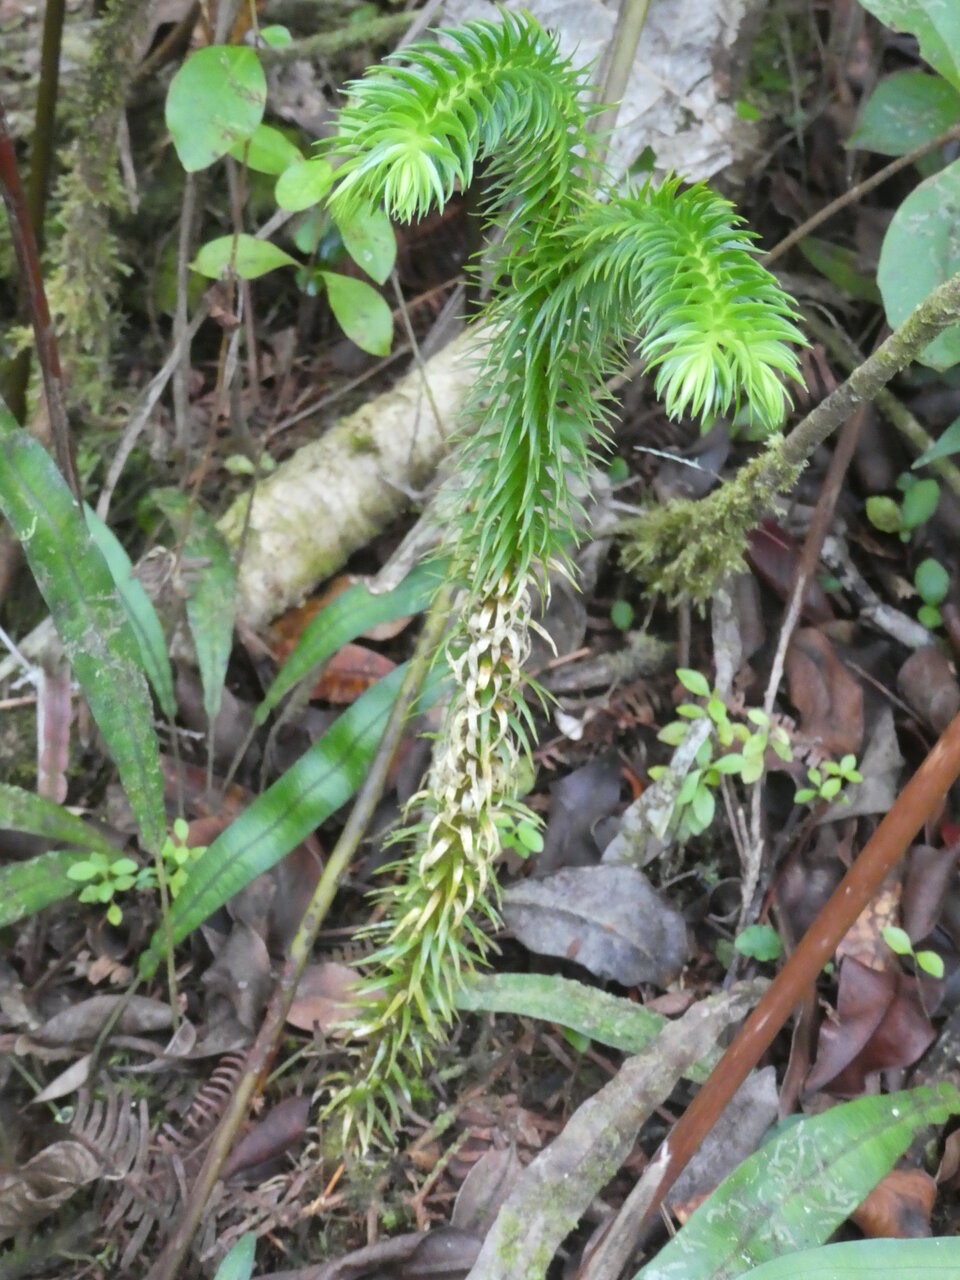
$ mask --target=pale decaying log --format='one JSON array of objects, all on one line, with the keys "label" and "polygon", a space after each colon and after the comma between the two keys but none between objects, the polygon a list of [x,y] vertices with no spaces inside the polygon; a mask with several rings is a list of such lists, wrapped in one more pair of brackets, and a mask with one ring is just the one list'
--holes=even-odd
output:
[{"label": "pale decaying log", "polygon": [[[414,366],[390,391],[378,396],[289,458],[255,488],[239,574],[238,623],[256,629],[302,598],[344,564],[351,554],[368,543],[411,504],[411,497],[427,485],[445,454],[450,433],[456,427],[467,391],[476,379],[478,335],[468,330],[419,368]],[[239,548],[250,495],[245,493],[224,515],[218,525],[232,548]],[[430,395],[425,393],[424,378],[428,380]]]}]

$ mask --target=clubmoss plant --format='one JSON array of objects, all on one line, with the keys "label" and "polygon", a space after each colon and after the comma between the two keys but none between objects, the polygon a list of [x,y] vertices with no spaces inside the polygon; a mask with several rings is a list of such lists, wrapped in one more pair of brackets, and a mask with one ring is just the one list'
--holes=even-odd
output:
[{"label": "clubmoss plant", "polygon": [[744,406],[768,430],[779,428],[785,413],[784,381],[800,377],[791,344],[801,341],[792,304],[754,257],[750,238],[729,204],[701,184],[684,190],[679,178],[624,194],[602,192],[603,176],[589,122],[586,76],[559,55],[556,42],[527,15],[504,13],[499,24],[478,21],[445,33],[446,45],[421,43],[355,82],[328,152],[339,164],[329,206],[338,221],[380,206],[401,222],[438,210],[485,165],[487,219],[501,231],[476,390],[459,446],[457,495],[446,514],[459,609],[445,648],[455,685],[435,747],[433,764],[403,856],[394,866],[403,881],[382,893],[387,908],[367,983],[368,1011],[357,1030],[370,1045],[364,1079],[344,1085],[349,1117],[369,1134],[385,1106],[395,1126],[408,1081],[451,1019],[462,976],[490,947],[482,925],[497,922],[495,871],[505,829],[529,829],[534,820],[517,795],[532,728],[522,676],[533,610],[553,570],[566,566],[589,467],[604,447],[608,415],[604,384],[636,343],[670,415],[714,416]]}]

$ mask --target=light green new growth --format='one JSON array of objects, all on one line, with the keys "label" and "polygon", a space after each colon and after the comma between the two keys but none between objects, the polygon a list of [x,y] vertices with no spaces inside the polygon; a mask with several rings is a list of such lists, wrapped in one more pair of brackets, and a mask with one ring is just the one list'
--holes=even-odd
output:
[{"label": "light green new growth", "polygon": [[396,1122],[409,1079],[451,1019],[461,976],[490,946],[477,921],[497,922],[493,864],[503,845],[502,831],[532,822],[516,793],[531,726],[522,687],[531,611],[551,568],[563,566],[575,533],[577,488],[583,491],[591,461],[605,446],[605,379],[622,366],[627,349],[638,343],[669,414],[711,417],[743,405],[769,430],[780,426],[787,402],[781,379],[799,380],[797,361],[788,344],[801,341],[792,304],[753,256],[751,241],[729,204],[702,185],[682,190],[679,180],[601,202],[595,194],[600,175],[589,122],[585,75],[560,57],[555,42],[529,16],[504,13],[500,24],[475,22],[443,35],[452,48],[422,43],[357,81],[327,152],[341,161],[329,206],[339,222],[382,203],[390,216],[404,222],[442,207],[484,161],[488,218],[502,229],[485,349],[458,458],[456,504],[447,511],[455,578],[462,588],[458,622],[446,647],[456,685],[437,742],[412,851],[396,866],[405,882],[382,893],[388,910],[368,979],[369,1014],[358,1031],[370,1040],[365,1081],[338,1094],[351,1120],[368,1136],[385,1104]]}]

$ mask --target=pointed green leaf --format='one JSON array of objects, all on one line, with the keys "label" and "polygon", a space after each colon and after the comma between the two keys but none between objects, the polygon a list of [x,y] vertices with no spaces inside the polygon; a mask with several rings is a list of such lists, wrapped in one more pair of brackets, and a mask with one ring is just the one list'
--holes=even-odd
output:
[{"label": "pointed green leaf", "polygon": [[[337,720],[333,727],[209,846],[190,870],[187,881],[173,905],[169,922],[174,942],[182,940],[218,908],[260,874],[272,867],[304,838],[351,798],[362,782],[379,743],[407,668],[403,665],[366,692]],[[140,972],[147,978],[155,971],[165,951],[165,930],[159,929],[141,959]],[[437,694],[439,675],[435,672],[421,698],[422,706]]]},{"label": "pointed green leaf", "polygon": [[960,92],[941,77],[917,71],[902,71],[887,77],[879,83],[863,108],[858,128],[846,143],[847,147],[868,150],[891,156],[903,155],[932,141],[960,119]]},{"label": "pointed green leaf", "polygon": [[112,531],[90,507],[85,507],[85,514],[88,528],[105,559],[137,639],[142,667],[164,714],[171,722],[177,716],[172,671],[164,630],[153,604],[134,571],[130,558]]},{"label": "pointed green leaf", "polygon": [[881,1096],[864,1097],[792,1123],[736,1169],[694,1214],[680,1232],[637,1275],[634,1280],[730,1280],[775,1257],[823,1243],[861,1203],[907,1149],[916,1133],[927,1125],[942,1124],[960,1110],[960,1094],[954,1086],[945,1084]]},{"label": "pointed green leaf", "polygon": [[389,354],[393,335],[393,321],[390,309],[380,293],[365,282],[335,273],[319,272],[325,285],[333,314],[348,338],[363,350],[373,355],[382,356]]},{"label": "pointed green leaf", "polygon": [[68,874],[69,868],[89,856],[85,851],[51,851],[24,861],[8,863],[0,868],[0,928],[31,916],[57,902],[76,895],[79,886]]},{"label": "pointed green leaf", "polygon": [[376,595],[360,583],[336,598],[309,623],[302,633],[296,647],[272,683],[256,712],[255,723],[261,726],[282,699],[300,682],[315,679],[319,669],[344,645],[372,628],[424,610],[428,607],[445,572],[445,562],[433,561],[418,566],[392,591]]},{"label": "pointed green leaf", "polygon": [[743,1280],[952,1280],[960,1275],[960,1237],[946,1238],[898,1239],[872,1239],[844,1242],[789,1254],[766,1263],[748,1273]]},{"label": "pointed green leaf", "polygon": [[[188,623],[196,652],[204,694],[204,707],[211,725],[219,713],[233,638],[237,593],[237,575],[231,551],[208,513],[177,490],[165,490],[155,494],[155,499],[177,533],[189,582],[186,610]],[[196,563],[195,572],[190,569],[191,561]]]},{"label": "pointed green leaf", "polygon": [[16,421],[0,401],[0,507],[12,527],[63,642],[66,653],[115,764],[147,849],[159,849],[165,834],[163,786],[151,698],[140,666],[139,647],[103,556],[91,538],[81,512],[49,455]]},{"label": "pointed green leaf", "polygon": [[255,279],[271,271],[285,266],[298,265],[296,259],[268,241],[258,239],[245,233],[234,236],[219,237],[202,246],[190,267],[199,274],[214,279],[222,279],[231,264],[238,279]]},{"label": "pointed green leaf", "polygon": [[257,1234],[251,1231],[244,1234],[233,1246],[218,1267],[214,1280],[250,1280],[254,1267]]},{"label": "pointed green leaf", "polygon": [[304,160],[301,152],[279,129],[260,123],[248,140],[236,144],[227,152],[238,162],[245,163],[250,170],[269,175],[280,175],[290,166]]},{"label": "pointed green leaf", "polygon": [[862,0],[864,7],[884,24],[895,31],[907,32],[917,37],[922,57],[942,76],[960,90],[960,7],[950,0]]},{"label": "pointed green leaf", "polygon": [[337,225],[345,247],[353,261],[380,285],[385,284],[396,261],[397,246],[395,233],[387,215],[380,208],[354,213],[349,220]]},{"label": "pointed green leaf", "polygon": [[262,120],[266,99],[266,79],[259,59],[253,48],[212,46],[199,50],[190,56],[173,78],[166,99],[166,122],[182,165],[187,172],[201,171],[229,152],[234,145],[250,138]]},{"label": "pointed green leaf", "polygon": [[960,417],[944,429],[937,441],[919,457],[914,462],[911,469],[916,469],[936,460],[954,455],[960,451]]},{"label": "pointed green leaf", "polygon": [[111,858],[117,857],[117,848],[94,827],[50,800],[19,788],[0,783],[0,827],[39,836],[61,844],[76,845],[85,849],[97,849]]}]

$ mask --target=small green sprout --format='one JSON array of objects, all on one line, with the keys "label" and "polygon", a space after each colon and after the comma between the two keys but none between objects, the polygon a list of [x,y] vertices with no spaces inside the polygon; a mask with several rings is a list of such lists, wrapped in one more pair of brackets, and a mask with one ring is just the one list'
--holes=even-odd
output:
[{"label": "small green sprout", "polygon": [[926,558],[917,566],[914,576],[914,585],[923,603],[918,612],[918,619],[922,625],[933,631],[943,624],[939,607],[948,594],[950,583],[949,574],[942,564],[934,558]]},{"label": "small green sprout", "polygon": [[944,962],[940,955],[930,950],[915,951],[908,935],[903,929],[895,926],[887,926],[882,929],[882,936],[892,951],[898,956],[912,958],[918,968],[935,979],[942,979],[944,975]]},{"label": "small green sprout", "polygon": [[824,761],[821,766],[812,768],[807,771],[807,776],[811,786],[797,791],[794,798],[796,803],[801,804],[816,802],[829,803],[839,798],[841,803],[848,803],[848,796],[841,795],[844,785],[861,783],[863,779],[856,767],[856,757],[851,753],[843,756],[840,762]]},{"label": "small green sprout", "polygon": [[[675,811],[678,820],[677,837],[681,842],[704,831],[714,819],[716,806],[715,792],[724,776],[737,776],[744,785],[756,784],[763,775],[767,750],[771,749],[785,763],[793,759],[788,733],[759,708],[751,708],[745,712],[746,723],[732,719],[725,703],[699,671],[679,668],[676,676],[685,689],[704,703],[681,703],[675,710],[680,719],[667,724],[658,735],[658,740],[670,746],[679,747],[690,733],[690,722],[707,719],[711,724],[711,735],[701,746],[694,760],[695,767],[684,778],[676,798]],[[658,780],[669,772],[668,766],[655,766],[648,771],[651,778]],[[718,755],[717,746],[724,752]]]},{"label": "small green sprout", "polygon": [[904,495],[901,503],[888,496],[875,495],[868,498],[866,504],[866,515],[871,524],[882,532],[898,535],[902,541],[907,542],[915,531],[930,519],[936,511],[940,496],[939,482],[931,478],[919,479],[905,472],[896,483]]},{"label": "small green sprout", "polygon": [[777,932],[772,926],[765,924],[754,924],[746,927],[735,938],[734,947],[741,954],[761,962],[770,962],[779,959],[782,953],[782,942]]}]

